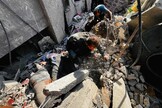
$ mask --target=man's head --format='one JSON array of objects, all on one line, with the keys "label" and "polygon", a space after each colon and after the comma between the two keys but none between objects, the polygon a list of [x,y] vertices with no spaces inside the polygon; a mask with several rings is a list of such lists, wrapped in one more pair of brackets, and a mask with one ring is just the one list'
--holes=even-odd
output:
[{"label": "man's head", "polygon": [[100,40],[100,38],[98,36],[94,35],[92,36],[90,36],[87,41],[88,48],[91,50],[93,50],[97,47],[98,47]]},{"label": "man's head", "polygon": [[100,16],[104,17],[104,15],[107,19],[108,17],[110,21],[112,19],[112,15],[111,11],[107,8],[106,7],[105,5],[101,4],[97,6],[96,6],[93,12],[95,13],[93,14],[97,17],[101,17]]}]

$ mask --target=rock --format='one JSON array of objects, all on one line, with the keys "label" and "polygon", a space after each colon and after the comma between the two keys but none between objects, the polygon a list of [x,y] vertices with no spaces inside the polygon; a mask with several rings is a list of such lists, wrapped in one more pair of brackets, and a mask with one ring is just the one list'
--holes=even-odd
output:
[{"label": "rock", "polygon": [[138,93],[134,93],[134,99],[136,102],[136,104],[139,104],[139,94]]},{"label": "rock", "polygon": [[140,76],[138,75],[139,73],[135,70],[131,70],[132,73],[135,74],[136,77]]},{"label": "rock", "polygon": [[133,97],[133,93],[132,92],[128,92],[130,98],[132,99]]},{"label": "rock", "polygon": [[150,104],[149,97],[145,97],[144,100],[144,104],[146,107],[147,108],[151,107],[150,106]]},{"label": "rock", "polygon": [[128,80],[132,80],[137,78],[136,77],[135,74],[129,74],[127,78]]},{"label": "rock", "polygon": [[140,78],[136,77],[136,80],[139,84],[139,79]]},{"label": "rock", "polygon": [[128,84],[131,86],[135,86],[137,83],[137,81],[135,80],[132,80],[128,81]]},{"label": "rock", "polygon": [[126,88],[129,93],[130,89],[128,85],[126,83]]},{"label": "rock", "polygon": [[136,105],[136,101],[133,99],[131,99],[131,103],[134,107]]},{"label": "rock", "polygon": [[135,105],[135,108],[143,108],[139,103],[136,107]]},{"label": "rock", "polygon": [[144,91],[144,87],[143,84],[139,83],[137,85],[136,83],[136,88],[141,91]]},{"label": "rock", "polygon": [[140,105],[144,106],[143,105],[144,94],[143,96],[143,94],[140,94]]},{"label": "rock", "polygon": [[135,87],[131,86],[130,89],[132,92],[135,92],[136,88],[135,90]]},{"label": "rock", "polygon": [[139,65],[135,66],[133,66],[132,69],[138,71],[140,71],[141,66]]},{"label": "rock", "polygon": [[144,83],[145,83],[145,82],[144,78],[141,74],[140,77],[139,77],[141,82]]}]

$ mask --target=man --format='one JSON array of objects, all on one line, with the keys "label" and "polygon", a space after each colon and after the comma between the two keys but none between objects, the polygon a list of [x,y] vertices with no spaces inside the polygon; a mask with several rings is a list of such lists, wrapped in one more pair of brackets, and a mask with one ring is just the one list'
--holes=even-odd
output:
[{"label": "man", "polygon": [[76,59],[79,57],[80,58],[85,57],[91,55],[91,51],[93,51],[96,47],[100,53],[103,57],[105,59],[107,59],[104,52],[100,46],[99,44],[100,42],[100,38],[94,34],[93,33],[85,32],[79,32],[77,33],[76,33],[69,37],[69,39],[68,39],[66,47],[69,54],[69,58],[70,57],[75,60]]},{"label": "man", "polygon": [[66,75],[78,69],[75,66],[75,64],[80,65],[80,63],[84,58],[89,56],[91,55],[91,51],[92,51],[96,48],[98,49],[102,56],[105,60],[108,60],[108,54],[104,53],[104,52],[101,48],[99,44],[100,40],[101,39],[97,36],[91,33],[87,32],[78,32],[72,35],[68,38],[66,46],[67,52],[63,52],[63,55],[65,56],[62,56],[60,65],[59,68],[60,66],[58,73],[58,78],[62,78],[61,77]]},{"label": "man", "polygon": [[112,14],[110,10],[105,7],[105,5],[101,4],[100,4],[96,6],[93,12],[94,14],[94,19],[90,22],[88,22],[85,26],[85,31],[89,32],[92,28],[92,27],[102,20],[105,18],[103,17],[109,18],[107,19],[112,20]]},{"label": "man", "polygon": [[104,19],[105,15],[107,19],[108,18],[110,21],[112,18],[112,14],[110,10],[106,8],[106,6],[102,4],[101,4],[97,6],[96,6],[93,12],[95,16],[94,20],[95,19],[98,20],[100,20],[100,21]]}]

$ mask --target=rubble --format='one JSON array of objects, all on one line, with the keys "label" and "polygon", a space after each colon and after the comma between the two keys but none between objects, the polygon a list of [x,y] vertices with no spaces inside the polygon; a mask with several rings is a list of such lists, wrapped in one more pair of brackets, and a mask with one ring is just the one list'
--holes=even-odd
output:
[{"label": "rubble", "polygon": [[[57,80],[57,73],[60,61],[61,52],[65,50],[66,39],[59,45],[54,46],[52,42],[48,43],[53,46],[49,48],[49,45],[45,43],[50,41],[50,37],[46,37],[38,43],[42,52],[38,54],[37,59],[32,62],[27,64],[23,70],[19,70],[15,76],[14,80],[8,81],[4,81],[3,76],[4,75],[0,76],[3,84],[0,84],[1,89],[0,100],[0,105],[7,106],[7,105],[26,108],[27,106],[43,108],[51,107],[64,108],[64,107],[69,108],[123,108],[154,108],[151,106],[159,106],[160,100],[157,101],[153,96],[156,96],[153,89],[150,94],[147,90],[151,87],[146,83],[145,79],[140,71],[140,65],[130,67],[133,61],[129,53],[128,47],[131,43],[138,30],[137,28],[133,34],[134,35],[129,36],[127,22],[125,22],[123,17],[116,15],[114,21],[110,22],[106,21],[107,20],[102,21],[95,26],[91,32],[100,35],[102,48],[108,53],[110,57],[108,61],[103,60],[101,56],[97,50],[92,52],[92,56],[85,58],[80,65],[77,66],[78,70],[67,75]],[[79,31],[84,31],[84,27],[89,17],[93,17],[92,13],[87,13],[83,14],[78,14],[74,16],[73,21],[69,27],[70,29],[70,35]],[[107,34],[108,28],[112,35]],[[28,89],[28,93],[24,92]]]},{"label": "rubble", "polygon": [[51,50],[52,50],[54,43],[55,45],[54,41],[49,37],[51,36],[47,36],[45,37],[38,42],[38,44],[40,48],[41,52],[45,52]]},{"label": "rubble", "polygon": [[97,94],[98,90],[98,88],[94,82],[90,79],[87,79],[81,83],[66,97],[65,98],[61,104],[62,105],[60,105],[56,108],[76,108],[76,104],[78,108],[92,108],[94,107],[93,102],[93,101],[95,98]]},{"label": "rubble", "polygon": [[117,82],[113,84],[113,101],[112,99],[113,103],[111,104],[113,104],[112,108],[120,108],[118,107],[125,108],[132,108],[129,96],[128,97],[128,93],[126,89],[125,90],[125,86],[124,81],[121,77]]},{"label": "rubble", "polygon": [[88,76],[89,72],[88,70],[78,70],[61,78],[49,84],[44,88],[44,93],[45,91],[47,95],[51,94],[52,95],[56,96],[56,97],[61,95],[64,94],[65,94],[75,86],[81,82]]}]

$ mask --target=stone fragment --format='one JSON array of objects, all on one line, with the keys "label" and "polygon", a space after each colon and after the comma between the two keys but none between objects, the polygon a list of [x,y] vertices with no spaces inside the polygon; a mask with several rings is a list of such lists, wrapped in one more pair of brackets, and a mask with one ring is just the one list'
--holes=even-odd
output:
[{"label": "stone fragment", "polygon": [[128,81],[128,84],[131,86],[135,86],[137,83],[137,81],[135,80],[132,80]]},{"label": "stone fragment", "polygon": [[150,102],[149,97],[145,97],[144,100],[144,104],[146,107],[147,108],[151,107],[150,106]]},{"label": "stone fragment", "polygon": [[140,77],[139,77],[141,82],[144,83],[145,83],[145,82],[144,78],[141,74]]},{"label": "stone fragment", "polygon": [[144,91],[144,87],[143,84],[139,83],[138,84],[137,83],[135,87],[139,90],[142,91]]}]

